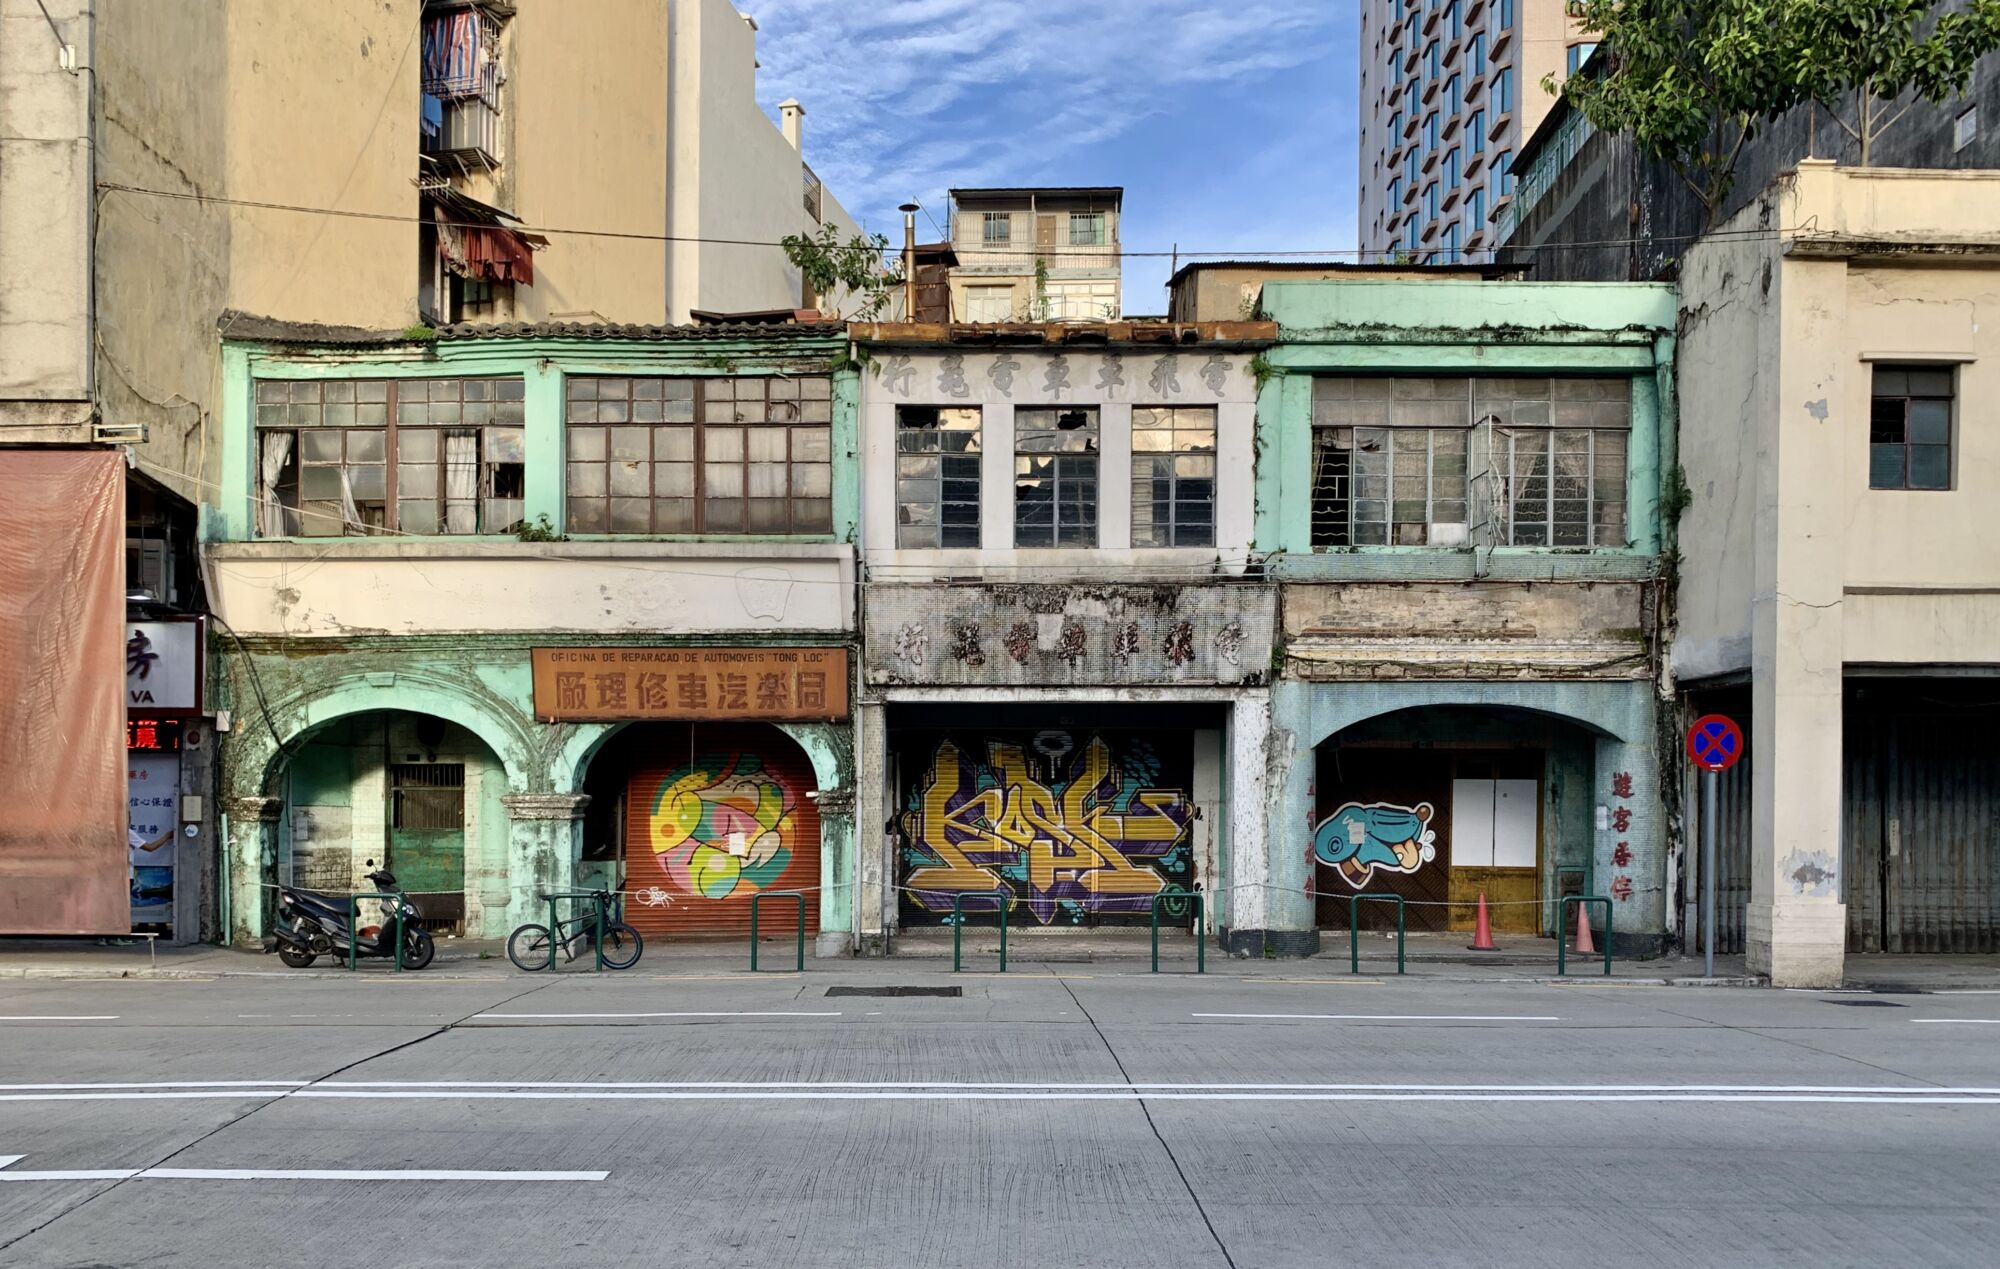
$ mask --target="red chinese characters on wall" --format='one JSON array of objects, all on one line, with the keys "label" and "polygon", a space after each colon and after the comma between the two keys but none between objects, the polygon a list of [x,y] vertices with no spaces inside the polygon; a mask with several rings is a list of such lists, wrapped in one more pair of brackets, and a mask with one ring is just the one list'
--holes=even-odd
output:
[{"label": "red chinese characters on wall", "polygon": [[[1614,798],[1625,801],[1633,796],[1633,778],[1630,772],[1618,772],[1613,774],[1611,784]],[[1630,876],[1621,874],[1614,878],[1609,888],[1612,895],[1619,903],[1629,901],[1634,889]],[[1633,818],[1631,808],[1617,805],[1612,811],[1611,824],[1615,831],[1622,834],[1629,831]],[[1633,856],[1628,841],[1621,840],[1616,843],[1612,856],[1614,866],[1622,869],[1631,866]]]}]

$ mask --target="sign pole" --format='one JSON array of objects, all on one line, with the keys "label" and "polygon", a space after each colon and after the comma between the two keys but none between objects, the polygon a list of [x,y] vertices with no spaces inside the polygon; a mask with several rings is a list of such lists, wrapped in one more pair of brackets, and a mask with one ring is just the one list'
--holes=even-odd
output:
[{"label": "sign pole", "polygon": [[1717,938],[1717,876],[1719,852],[1719,773],[1712,768],[1704,772],[1703,781],[1706,796],[1705,817],[1705,849],[1702,869],[1705,935],[1705,976],[1711,978],[1715,976],[1715,954]]}]

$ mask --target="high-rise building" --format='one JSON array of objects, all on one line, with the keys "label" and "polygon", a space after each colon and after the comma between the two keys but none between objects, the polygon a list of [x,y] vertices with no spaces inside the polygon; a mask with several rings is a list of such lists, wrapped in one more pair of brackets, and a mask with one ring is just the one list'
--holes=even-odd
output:
[{"label": "high-rise building", "polygon": [[1359,236],[1364,261],[1408,258],[1418,262],[1448,264],[1489,260],[1496,244],[1493,222],[1513,194],[1512,158],[1556,100],[1540,86],[1544,77],[1572,74],[1596,47],[1574,28],[1561,0],[1362,0],[1360,46]]}]

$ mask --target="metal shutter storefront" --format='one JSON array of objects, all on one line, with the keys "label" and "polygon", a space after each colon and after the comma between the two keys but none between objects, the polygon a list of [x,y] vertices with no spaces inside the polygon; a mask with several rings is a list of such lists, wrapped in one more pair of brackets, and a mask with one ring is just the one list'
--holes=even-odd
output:
[{"label": "metal shutter storefront", "polygon": [[[817,805],[806,795],[817,787],[810,760],[789,737],[768,724],[653,724],[648,748],[628,783],[625,876],[625,918],[645,936],[749,935],[751,897],[764,891],[805,891],[807,934],[816,933],[820,896],[820,826]],[[763,904],[761,919],[778,934],[790,933],[796,905],[782,900]]]}]

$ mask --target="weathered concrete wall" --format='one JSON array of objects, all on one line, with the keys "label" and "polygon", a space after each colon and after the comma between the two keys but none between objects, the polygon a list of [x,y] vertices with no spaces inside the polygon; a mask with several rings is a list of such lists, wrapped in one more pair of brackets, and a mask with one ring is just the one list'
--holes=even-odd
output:
[{"label": "weathered concrete wall", "polygon": [[1292,584],[1282,588],[1285,673],[1308,679],[1377,679],[1411,677],[1560,677],[1649,678],[1649,615],[1645,610],[1646,587],[1633,583],[1512,584],[1484,582],[1459,584],[1407,583]]},{"label": "weathered concrete wall", "polygon": [[91,379],[90,282],[93,187],[90,116],[91,74],[67,71],[59,63],[61,41],[49,27],[52,21],[75,48],[77,65],[90,64],[93,35],[91,6],[82,0],[45,0],[47,17],[34,0],[5,0],[0,5],[0,205],[0,442],[87,442]]},{"label": "weathered concrete wall", "polygon": [[337,551],[303,541],[219,544],[210,548],[213,609],[243,634],[331,637],[360,633],[411,634],[499,631],[686,634],[719,631],[840,633],[854,629],[852,549],[844,544],[583,542],[537,543],[361,539],[342,543]]},{"label": "weathered concrete wall", "polygon": [[[991,568],[1004,577],[1023,567],[1102,576],[1112,569],[1137,578],[1209,568],[1239,573],[1252,546],[1257,384],[1250,354],[1201,348],[1086,351],[972,347],[961,350],[911,349],[883,344],[872,349],[876,371],[861,380],[863,544],[871,572],[948,571],[956,576]],[[900,550],[896,543],[896,409],[900,404],[981,409],[980,547],[976,550]],[[1098,549],[1017,550],[1014,545],[1015,409],[1050,406],[1094,406],[1099,410]],[[1132,528],[1132,411],[1135,406],[1201,406],[1215,409],[1217,434],[1214,546],[1208,547],[1134,547]]]},{"label": "weathered concrete wall", "polygon": [[1165,687],[1206,684],[1261,684],[1269,676],[1276,607],[1274,588],[1253,583],[1221,585],[1124,585],[1075,584],[872,585],[865,594],[865,681],[871,685],[1059,686],[1093,684]]}]

